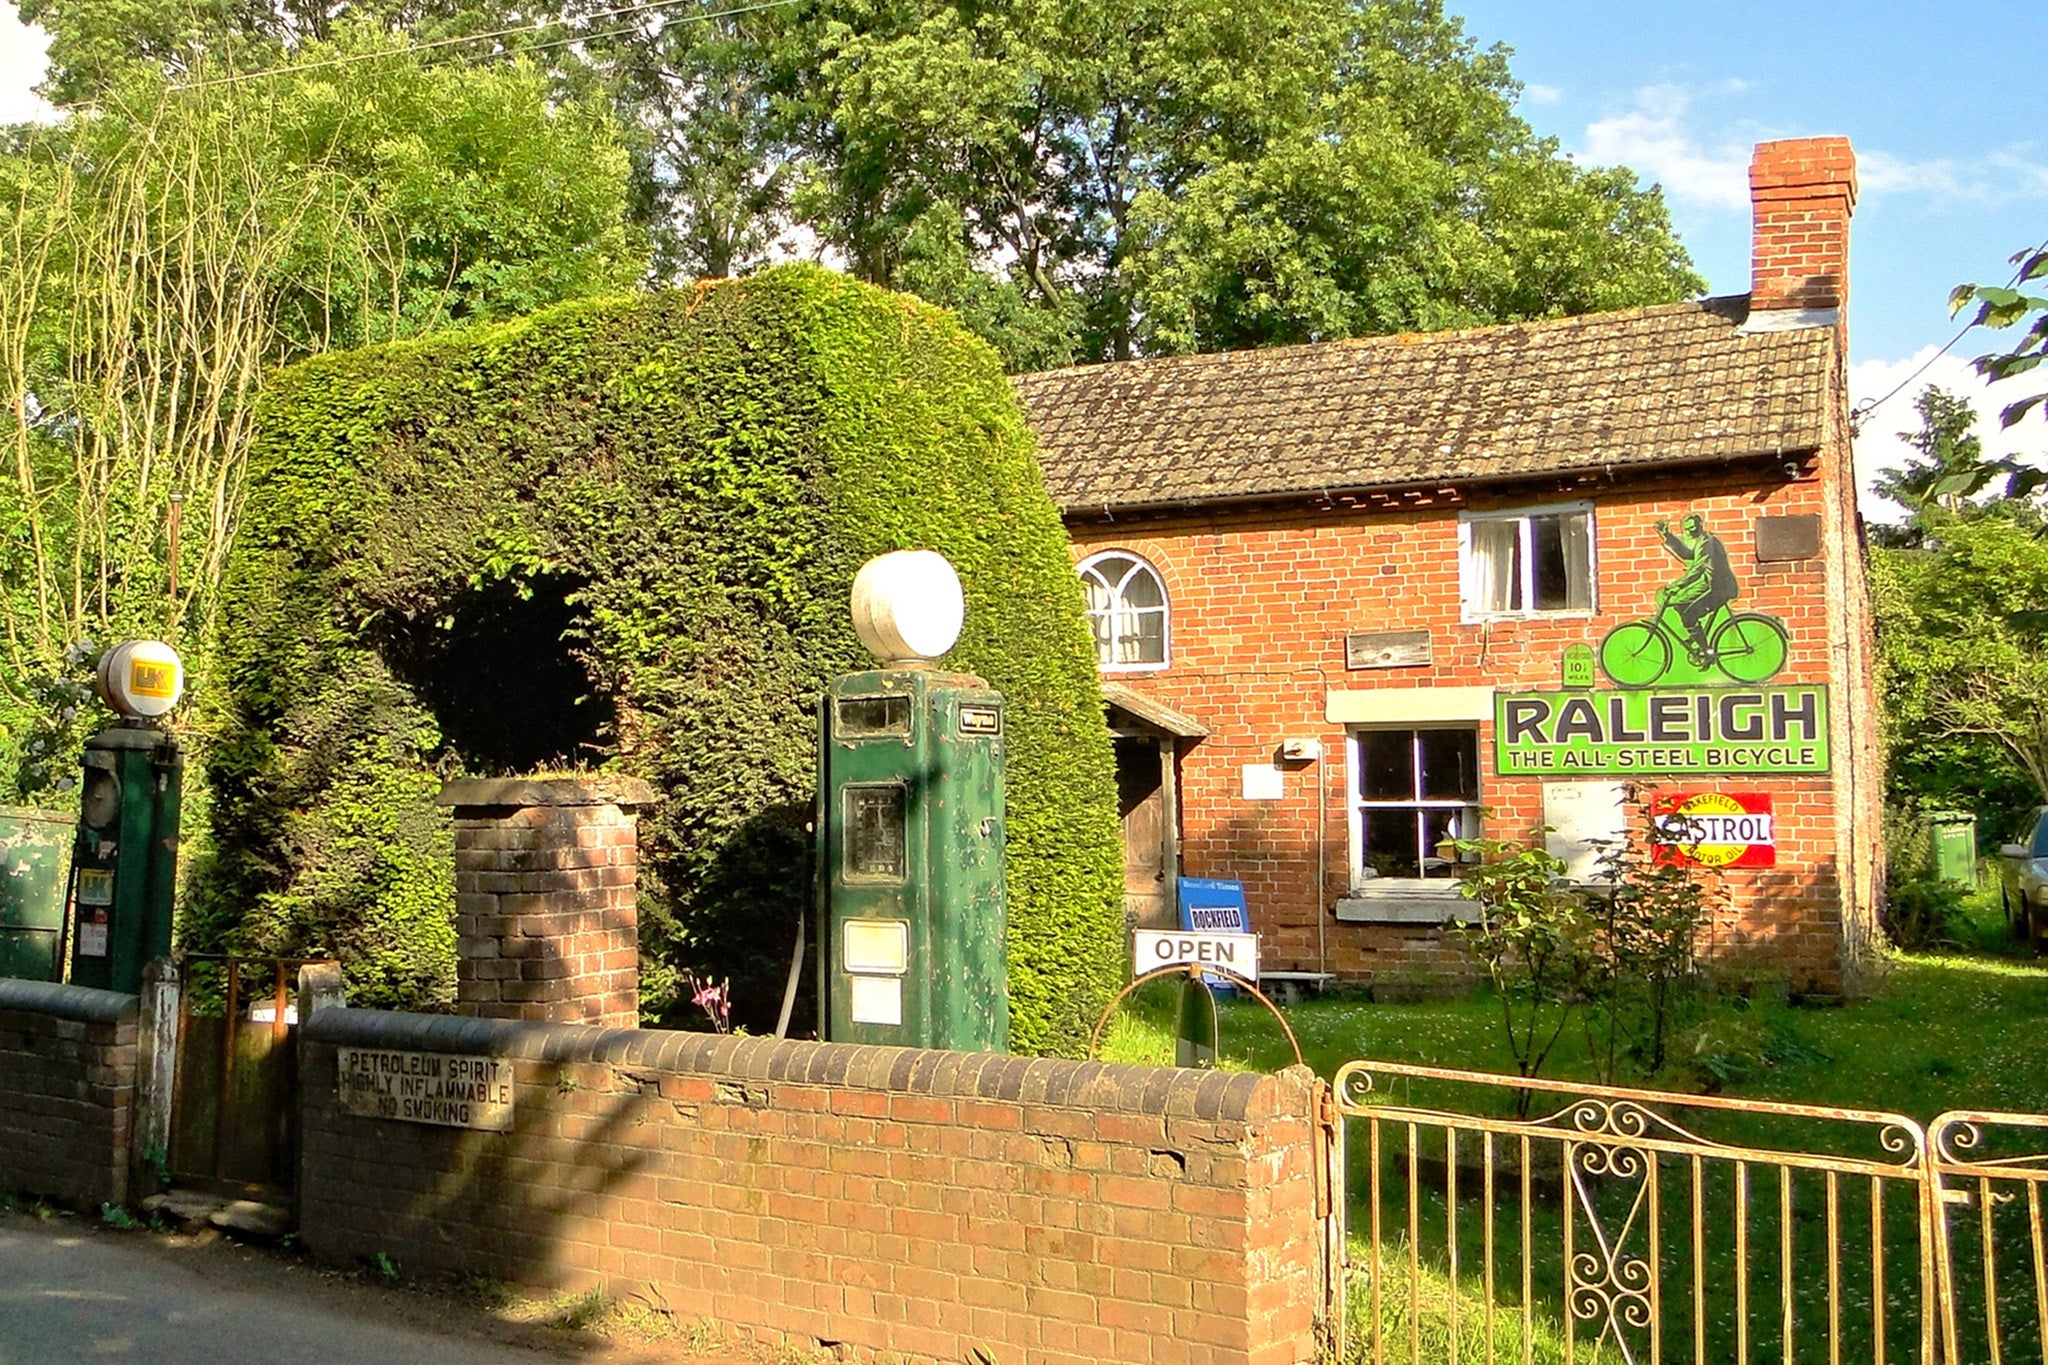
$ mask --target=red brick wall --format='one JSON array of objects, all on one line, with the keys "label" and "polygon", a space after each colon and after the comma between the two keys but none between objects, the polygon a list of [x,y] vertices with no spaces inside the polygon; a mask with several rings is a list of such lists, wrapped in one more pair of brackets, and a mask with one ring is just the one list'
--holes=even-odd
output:
[{"label": "red brick wall", "polygon": [[[486,1272],[525,1284],[604,1287],[690,1318],[706,1315],[772,1339],[838,1343],[863,1360],[889,1351],[911,1360],[963,1361],[974,1346],[1006,1364],[1313,1362],[1320,1279],[1312,1080],[1302,1071],[1271,1077],[674,1033],[586,1029],[348,1010],[320,1011],[304,1029],[301,1235],[316,1254],[341,1260],[384,1252],[406,1271]],[[351,1045],[516,1058],[515,1126],[500,1135],[350,1116],[336,1105],[337,1049]]]},{"label": "red brick wall", "polygon": [[482,1017],[627,1027],[638,1024],[637,842],[634,808],[652,798],[652,791],[635,779],[595,777],[588,779],[465,779],[450,783],[440,800],[453,808],[457,935],[457,1011]]},{"label": "red brick wall", "polygon": [[0,980],[0,1187],[86,1209],[126,1200],[136,1079],[137,996],[51,983]]},{"label": "red brick wall", "polygon": [[1751,302],[1752,310],[1840,308],[1847,300],[1849,227],[1857,195],[1856,163],[1849,141],[1841,136],[1773,141],[1756,145],[1750,172],[1753,219],[1753,276]]},{"label": "red brick wall", "polygon": [[[1716,785],[1771,793],[1777,820],[1777,867],[1725,873],[1733,908],[1709,946],[1722,959],[1786,978],[1794,989],[1838,990],[1844,982],[1845,950],[1865,943],[1874,911],[1879,762],[1875,747],[1867,596],[1845,429],[1817,459],[1760,462],[1630,483],[1532,487],[1464,500],[1449,491],[1380,506],[1274,504],[1115,520],[1069,519],[1076,559],[1114,547],[1136,551],[1161,569],[1172,603],[1170,666],[1155,672],[1118,672],[1116,679],[1207,725],[1211,736],[1183,750],[1180,771],[1183,873],[1244,879],[1266,968],[1316,969],[1319,913],[1326,966],[1350,980],[1402,981],[1467,973],[1471,966],[1434,928],[1346,924],[1328,916],[1350,881],[1347,729],[1325,718],[1333,690],[1465,686],[1556,690],[1566,644],[1596,644],[1617,623],[1652,613],[1656,591],[1678,572],[1652,524],[1697,510],[1726,544],[1743,589],[1736,607],[1782,618],[1792,641],[1787,666],[1772,682],[1830,685],[1832,771],[1825,776],[1646,779],[1662,789]],[[1595,504],[1596,616],[1467,624],[1461,621],[1457,512],[1573,501]],[[1480,724],[1482,796],[1490,836],[1528,839],[1542,822],[1542,779],[1495,772],[1491,721]],[[1434,660],[1425,666],[1347,671],[1343,639],[1349,631],[1429,630]],[[1800,563],[1758,563],[1752,524],[1761,515],[1820,514],[1824,552]],[[1279,741],[1299,736],[1323,740],[1325,760],[1289,769],[1282,801],[1242,800],[1240,767],[1272,761]],[[1317,806],[1326,835],[1318,874]]]}]

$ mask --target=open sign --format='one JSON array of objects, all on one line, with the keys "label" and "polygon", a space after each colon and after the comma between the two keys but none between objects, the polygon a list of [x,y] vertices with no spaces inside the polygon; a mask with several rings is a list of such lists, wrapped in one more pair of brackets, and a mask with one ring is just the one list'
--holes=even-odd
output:
[{"label": "open sign", "polygon": [[1133,957],[1139,975],[1167,967],[1196,965],[1219,967],[1249,981],[1258,980],[1257,941],[1255,935],[1236,933],[1205,933],[1182,931],[1136,930]]}]

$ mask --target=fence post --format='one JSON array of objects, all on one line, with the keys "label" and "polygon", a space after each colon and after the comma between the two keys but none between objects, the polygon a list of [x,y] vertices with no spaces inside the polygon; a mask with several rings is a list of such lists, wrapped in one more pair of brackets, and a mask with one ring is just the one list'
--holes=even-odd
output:
[{"label": "fence post", "polygon": [[317,1012],[324,1009],[346,1007],[345,981],[340,964],[332,962],[303,964],[299,972],[297,1001],[300,1025],[304,1024]]},{"label": "fence post", "polygon": [[145,965],[141,987],[137,1037],[137,1067],[135,1109],[130,1148],[130,1190],[139,1193],[153,1193],[165,1183],[176,1083],[177,1048],[183,983],[180,967],[170,959],[157,959]]}]

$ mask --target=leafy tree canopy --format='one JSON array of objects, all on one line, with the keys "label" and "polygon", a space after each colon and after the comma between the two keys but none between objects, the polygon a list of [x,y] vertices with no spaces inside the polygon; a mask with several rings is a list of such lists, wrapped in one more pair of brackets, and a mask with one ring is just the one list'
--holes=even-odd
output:
[{"label": "leafy tree canopy", "polygon": [[[12,476],[0,487],[0,744],[21,756],[24,792],[66,769],[65,743],[39,731],[54,713],[44,700],[78,642],[116,631],[160,635],[191,647],[205,639],[213,587],[236,529],[254,396],[274,366],[315,351],[522,314],[559,299],[618,291],[642,275],[645,255],[626,222],[628,158],[605,109],[555,97],[545,75],[530,67],[432,67],[390,35],[350,24],[329,41],[300,44],[287,66],[246,82],[210,54],[198,53],[181,86],[152,64],[122,64],[56,127],[15,130],[0,149],[0,389],[19,415],[2,436]],[[181,575],[170,574],[170,522],[182,497]]]},{"label": "leafy tree canopy", "polygon": [[[602,94],[621,116],[634,155],[635,204],[664,274],[727,276],[808,244],[842,260],[856,276],[953,306],[1018,369],[1139,354],[1227,348],[1548,316],[1681,298],[1700,288],[1656,189],[1643,190],[1629,171],[1577,167],[1515,115],[1506,49],[1477,47],[1437,0],[1278,0],[1248,7],[1225,0],[1033,0],[992,8],[965,0],[887,0],[667,9],[625,26],[597,0],[578,0],[551,16],[557,27],[450,50],[464,59],[525,43],[546,55],[563,90]],[[301,12],[296,0],[248,0],[199,21],[171,0],[30,0],[23,10],[53,30],[54,94],[90,94],[126,62],[176,69],[194,48],[238,46],[244,62],[327,31],[335,15],[367,11],[418,40],[530,21],[530,13],[370,3]]]},{"label": "leafy tree canopy", "polygon": [[1990,812],[2048,799],[2048,696],[2039,685],[2048,661],[2048,552],[2038,515],[2025,502],[2003,502],[1965,515],[1936,513],[1930,516],[1926,549],[1880,550],[1872,559],[1894,800],[1907,805],[1966,805]]}]

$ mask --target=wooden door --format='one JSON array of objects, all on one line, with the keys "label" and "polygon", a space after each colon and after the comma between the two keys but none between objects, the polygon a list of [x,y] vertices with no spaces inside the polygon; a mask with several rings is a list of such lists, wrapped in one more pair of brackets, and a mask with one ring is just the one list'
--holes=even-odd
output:
[{"label": "wooden door", "polygon": [[1172,928],[1177,926],[1175,833],[1177,820],[1173,805],[1172,756],[1168,744],[1152,737],[1116,737],[1114,744],[1124,851],[1126,917],[1137,927]]}]

